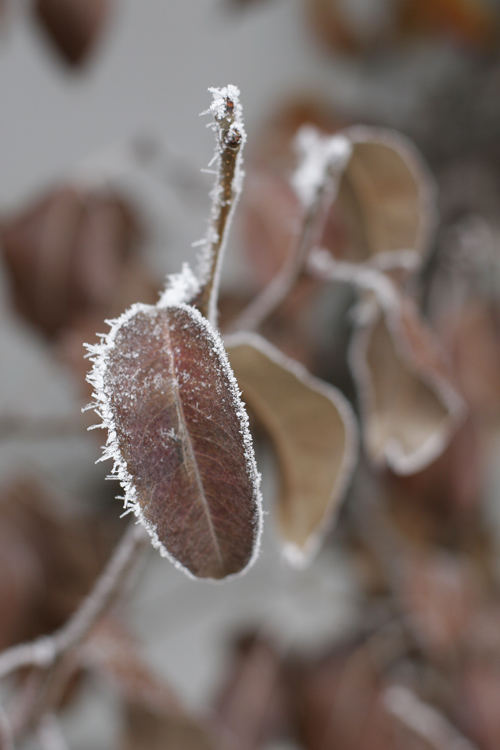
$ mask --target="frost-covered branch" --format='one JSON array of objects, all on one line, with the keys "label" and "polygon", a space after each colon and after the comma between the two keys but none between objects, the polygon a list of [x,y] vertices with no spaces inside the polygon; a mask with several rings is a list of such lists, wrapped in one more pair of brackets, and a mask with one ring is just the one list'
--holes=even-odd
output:
[{"label": "frost-covered branch", "polygon": [[212,201],[211,217],[207,236],[199,259],[199,276],[201,288],[195,303],[204,316],[208,318],[212,324],[216,324],[219,277],[223,253],[233,211],[241,191],[243,174],[242,165],[242,148],[246,140],[239,89],[232,84],[222,88],[209,88],[213,98],[209,111],[214,117],[213,125],[217,141],[213,162],[217,164],[215,185],[212,194]]},{"label": "frost-covered branch", "polygon": [[336,260],[327,250],[317,248],[311,254],[307,262],[307,270],[310,275],[323,281],[346,282],[360,289],[373,292],[384,309],[392,309],[399,306],[399,294],[396,286],[387,275],[376,268],[372,268],[365,265]]},{"label": "frost-covered branch", "polygon": [[304,207],[304,217],[301,229],[296,242],[281,269],[271,282],[234,321],[231,328],[235,330],[256,330],[282,303],[294,286],[299,276],[304,269],[309,252],[320,240],[329,210],[337,194],[340,176],[351,154],[351,145],[345,136],[337,135],[328,138],[320,134],[313,128],[306,127],[300,130],[297,137],[297,145],[300,155],[299,164],[292,178],[292,183]]}]

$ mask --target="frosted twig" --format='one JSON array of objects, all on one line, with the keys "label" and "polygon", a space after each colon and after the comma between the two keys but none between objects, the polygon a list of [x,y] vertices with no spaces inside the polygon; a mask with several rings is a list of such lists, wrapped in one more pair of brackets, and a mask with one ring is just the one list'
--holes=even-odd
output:
[{"label": "frosted twig", "polygon": [[389,310],[399,306],[399,295],[396,285],[380,270],[364,265],[335,260],[327,250],[317,248],[311,253],[307,263],[307,271],[314,277],[326,281],[335,281],[346,282],[362,289],[374,292],[380,304],[384,310]]},{"label": "frosted twig", "polygon": [[416,735],[422,738],[437,750],[478,750],[468,738],[464,737],[450,721],[433,706],[425,702],[407,687],[394,685],[385,690],[383,698],[386,709]]},{"label": "frosted twig", "polygon": [[241,191],[243,172],[241,164],[242,160],[242,148],[246,139],[238,88],[232,84],[222,88],[211,88],[212,102],[208,111],[213,115],[217,141],[215,154],[217,165],[215,185],[212,194],[212,203],[211,216],[207,237],[199,257],[199,268],[200,290],[194,304],[212,324],[216,324],[219,277],[223,253],[233,211]]},{"label": "frosted twig", "polygon": [[[116,548],[106,567],[90,593],[73,615],[60,629],[51,635],[39,638],[31,642],[19,645],[6,650],[0,654],[0,679],[24,667],[36,667],[49,671],[52,682],[62,665],[66,666],[64,657],[84,640],[101,616],[110,608],[120,592],[147,538],[142,527],[132,524],[128,528]],[[31,709],[24,718],[25,725],[36,723],[43,714],[40,700]]]},{"label": "frosted twig", "polygon": [[304,268],[310,251],[320,239],[329,210],[336,197],[340,176],[350,156],[351,148],[349,141],[343,136],[324,137],[314,129],[308,127],[300,130],[297,137],[297,145],[302,154],[298,167],[292,179],[292,183],[304,206],[305,212],[301,229],[296,242],[280,270],[267,287],[248,305],[231,325],[231,330],[253,330],[258,328],[279,306],[291,291]]}]

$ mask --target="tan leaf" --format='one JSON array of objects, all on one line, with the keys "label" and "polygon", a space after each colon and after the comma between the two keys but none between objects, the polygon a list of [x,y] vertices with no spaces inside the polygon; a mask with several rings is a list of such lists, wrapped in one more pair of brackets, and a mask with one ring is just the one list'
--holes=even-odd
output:
[{"label": "tan leaf", "polygon": [[266,428],[275,447],[281,468],[282,486],[278,510],[279,526],[285,543],[284,552],[292,563],[303,564],[315,553],[322,535],[337,510],[353,467],[357,444],[356,429],[350,406],[341,394],[334,388],[308,374],[302,366],[286,357],[258,335],[238,334],[228,339],[229,356],[245,400]]},{"label": "tan leaf", "polygon": [[370,263],[383,270],[400,265],[402,256],[417,266],[428,247],[429,238],[435,222],[435,191],[433,181],[421,157],[411,143],[398,134],[388,130],[365,127],[353,127],[340,132],[349,139],[352,145],[352,153],[341,178],[338,196],[325,232],[324,242],[338,260],[360,263]]},{"label": "tan leaf", "polygon": [[364,425],[364,436],[367,453],[374,463],[380,465],[386,464],[397,474],[410,474],[421,470],[442,453],[463,416],[465,407],[462,399],[450,381],[443,354],[431,333],[420,319],[416,310],[408,300],[400,305],[388,308],[383,312],[373,307],[370,321],[354,336],[350,353],[351,367],[359,388]]},{"label": "tan leaf", "polygon": [[125,506],[134,512],[149,532],[155,547],[186,571],[197,577],[222,578],[241,571],[255,559],[261,523],[259,483],[246,416],[220,337],[198,311],[186,304],[161,307],[135,305],[114,322],[103,344],[94,348],[94,368],[90,380],[94,386],[98,412],[108,430],[108,442],[104,457],[113,458],[115,472],[125,490]]}]

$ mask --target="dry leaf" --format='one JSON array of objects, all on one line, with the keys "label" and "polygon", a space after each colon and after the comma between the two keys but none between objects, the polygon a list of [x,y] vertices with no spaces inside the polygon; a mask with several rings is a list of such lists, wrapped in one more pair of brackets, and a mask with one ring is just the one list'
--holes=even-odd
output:
[{"label": "dry leaf", "polygon": [[52,337],[72,325],[75,319],[90,315],[109,317],[120,312],[125,306],[138,298],[148,301],[154,291],[154,285],[139,264],[137,253],[141,231],[135,216],[128,205],[119,196],[106,192],[84,192],[69,185],[51,191],[15,216],[9,217],[3,222],[1,230],[2,247],[15,306],[21,315],[47,336]]},{"label": "dry leaf", "polygon": [[67,63],[76,66],[82,64],[94,47],[107,19],[110,8],[109,0],[35,0],[34,11],[37,19],[55,47]]},{"label": "dry leaf", "polygon": [[356,429],[351,409],[344,397],[333,387],[313,377],[299,364],[290,360],[260,337],[252,334],[237,334],[228,340],[230,360],[246,401],[268,431],[276,450],[281,469],[282,487],[278,510],[279,524],[285,545],[284,550],[289,560],[297,564],[303,564],[315,553],[325,529],[336,513],[354,464],[356,452]]},{"label": "dry leaf", "polygon": [[220,338],[199,312],[186,305],[159,307],[135,305],[115,322],[103,344],[93,349],[95,356],[93,373],[90,379],[95,388],[98,412],[108,430],[108,443],[104,457],[113,458],[115,471],[125,490],[125,506],[133,510],[151,535],[154,546],[187,572],[197,577],[222,578],[241,571],[255,559],[261,523],[259,483],[245,411]]},{"label": "dry leaf", "polygon": [[220,730],[220,734],[226,736],[231,747],[240,750],[259,750],[282,732],[287,718],[286,684],[282,659],[275,647],[265,639],[256,634],[252,634],[239,639],[231,670],[217,700],[214,715],[214,723]]},{"label": "dry leaf", "polygon": [[223,750],[223,746],[214,740],[203,726],[185,714],[170,715],[153,712],[141,706],[129,706],[126,713],[126,721],[121,750]]},{"label": "dry leaf", "polygon": [[382,312],[373,308],[370,321],[356,333],[351,346],[350,359],[354,376],[358,384],[363,416],[365,445],[368,455],[376,465],[388,465],[396,474],[410,474],[421,470],[442,453],[464,415],[464,403],[448,377],[443,355],[428,329],[424,325],[413,305],[407,301]]},{"label": "dry leaf", "polygon": [[52,631],[62,625],[88,591],[108,556],[114,537],[101,518],[98,525],[94,518],[68,518],[57,513],[54,499],[49,491],[35,479],[23,477],[3,487],[0,494],[0,600],[3,604],[0,619],[0,649],[20,640],[26,640]]},{"label": "dry leaf", "polygon": [[367,648],[361,648],[356,650],[325,657],[304,667],[296,678],[294,697],[296,704],[295,713],[301,745],[309,750],[324,750],[331,748],[342,750],[400,750],[394,738],[393,720],[385,710],[382,698],[383,681]]},{"label": "dry leaf", "polygon": [[400,0],[396,3],[385,0],[357,5],[336,0],[306,0],[308,13],[314,29],[320,39],[335,50],[339,49],[358,53],[364,50],[373,50],[403,41],[406,37],[425,36],[446,36],[481,49],[492,45],[498,35],[498,17],[492,4],[482,0],[433,0],[429,2],[418,0]]},{"label": "dry leaf", "polygon": [[428,649],[431,655],[447,656],[456,654],[467,636],[472,620],[480,605],[482,588],[476,572],[466,561],[444,553],[410,555],[403,567],[403,583],[402,588],[403,602],[424,648]]},{"label": "dry leaf", "polygon": [[411,143],[397,133],[369,127],[353,127],[340,132],[352,143],[352,153],[340,181],[339,192],[324,233],[323,244],[340,260],[357,263],[370,263],[383,270],[399,266],[402,256],[415,265],[419,264],[428,247],[430,235],[435,223],[435,191],[433,181],[421,157]]}]

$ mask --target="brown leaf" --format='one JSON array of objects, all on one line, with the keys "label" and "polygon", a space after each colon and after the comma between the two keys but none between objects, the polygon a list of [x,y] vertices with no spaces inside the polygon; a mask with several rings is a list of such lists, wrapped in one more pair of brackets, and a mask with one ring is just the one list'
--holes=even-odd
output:
[{"label": "brown leaf", "polygon": [[399,747],[394,737],[393,721],[385,710],[382,698],[383,681],[367,649],[361,648],[352,652],[335,654],[308,665],[296,676],[294,695],[296,704],[295,714],[302,746],[310,750],[324,750],[331,748],[342,750],[395,750]]},{"label": "brown leaf", "polygon": [[456,654],[467,636],[473,618],[480,604],[482,589],[481,584],[472,566],[465,561],[444,553],[409,556],[403,568],[403,602],[413,622],[413,626],[423,645],[432,655],[445,656]]},{"label": "brown leaf", "polygon": [[397,474],[415,473],[432,462],[445,448],[463,416],[465,405],[449,379],[443,354],[433,336],[420,319],[414,306],[407,300],[382,312],[373,308],[370,321],[355,335],[351,348],[350,358],[354,376],[358,384],[364,423],[364,437],[367,453],[374,463],[380,465],[386,464]]},{"label": "brown leaf", "polygon": [[105,561],[114,538],[102,520],[97,525],[94,519],[68,518],[57,513],[54,499],[48,490],[35,480],[26,477],[7,484],[0,492],[0,600],[2,604],[2,615],[0,619],[0,649],[22,640],[27,640],[59,628],[73,612],[83,596],[87,593]]},{"label": "brown leaf", "polygon": [[396,44],[408,37],[433,37],[437,35],[448,37],[479,48],[490,47],[498,35],[498,19],[493,5],[485,0],[434,0],[430,3],[419,0],[402,0],[397,3],[388,2],[370,3],[371,8],[368,13],[361,14],[339,0],[307,0],[308,13],[318,37],[334,50],[341,49],[351,52],[360,52]]},{"label": "brown leaf", "polygon": [[107,19],[110,8],[110,0],[35,0],[34,11],[38,21],[59,53],[68,64],[77,66],[84,62],[94,47]]},{"label": "brown leaf", "polygon": [[228,739],[229,746],[243,750],[258,750],[273,738],[279,735],[286,721],[286,689],[283,665],[279,654],[270,642],[256,635],[249,635],[239,639],[233,665],[226,681],[217,699],[214,714],[214,723]]},{"label": "brown leaf", "polygon": [[350,407],[342,395],[334,388],[308,374],[302,366],[288,359],[262,338],[251,334],[239,334],[229,339],[230,360],[243,391],[244,398],[268,431],[276,450],[281,469],[282,487],[278,509],[279,524],[285,545],[285,554],[296,563],[303,563],[315,553],[321,538],[337,510],[353,467],[356,451],[356,428]]},{"label": "brown leaf", "polygon": [[63,329],[70,327],[76,319],[93,314],[103,318],[119,313],[126,305],[137,299],[137,294],[148,301],[155,287],[137,262],[136,251],[141,233],[134,213],[120,197],[108,192],[85,192],[70,186],[54,189],[16,216],[8,217],[2,226],[1,234],[2,246],[14,303],[21,315],[47,336],[54,337]]},{"label": "brown leaf", "polygon": [[125,728],[121,750],[223,750],[221,744],[213,739],[208,731],[200,724],[185,714],[172,715],[155,713],[141,706],[130,706],[127,711]]},{"label": "brown leaf", "polygon": [[482,750],[496,750],[500,743],[500,713],[498,709],[498,697],[500,690],[500,673],[497,654],[495,659],[489,657],[485,659],[475,659],[466,663],[460,680],[457,707],[460,716],[469,734],[479,745]]},{"label": "brown leaf", "polygon": [[399,265],[402,254],[413,256],[413,263],[418,264],[427,250],[435,219],[435,191],[433,181],[421,157],[409,141],[394,132],[368,127],[352,127],[341,132],[352,142],[352,154],[342,175],[338,195],[325,230],[323,243],[338,259],[358,263],[371,263],[383,270]]},{"label": "brown leaf", "polygon": [[222,578],[241,571],[254,560],[261,526],[260,495],[251,439],[247,429],[247,418],[220,338],[197,310],[185,305],[158,307],[135,305],[112,325],[102,346],[96,348],[94,370],[90,379],[96,390],[97,409],[108,429],[108,445],[104,457],[114,458],[116,473],[125,489],[125,506],[134,510],[163,554],[196,577]]}]

